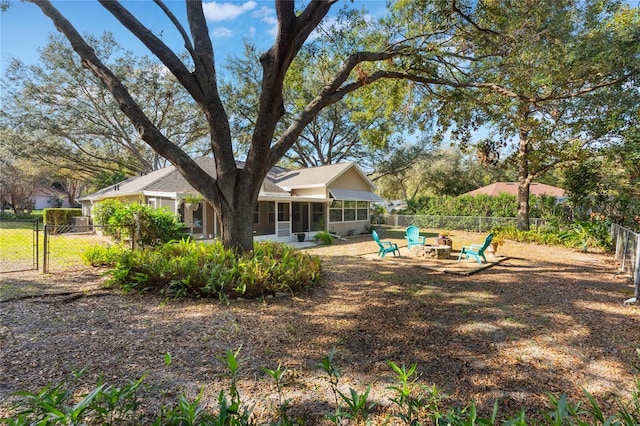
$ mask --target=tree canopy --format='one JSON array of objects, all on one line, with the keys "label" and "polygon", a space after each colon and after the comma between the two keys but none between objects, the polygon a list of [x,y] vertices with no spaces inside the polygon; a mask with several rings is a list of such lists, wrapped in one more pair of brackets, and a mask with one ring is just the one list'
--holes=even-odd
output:
[{"label": "tree canopy", "polygon": [[[2,141],[13,156],[30,159],[39,164],[53,164],[67,178],[72,177],[89,181],[98,181],[107,174],[118,176],[124,173],[148,172],[165,166],[167,161],[140,139],[136,129],[130,121],[119,109],[117,104],[105,86],[94,76],[86,71],[75,61],[74,52],[62,36],[52,36],[40,55],[39,65],[27,66],[16,59],[12,61],[3,81],[3,104],[2,121],[4,126],[11,128],[11,136]],[[97,39],[89,38],[89,42],[100,59],[108,64],[157,127],[178,146],[189,152],[199,153],[198,145],[206,134],[206,122],[185,90],[167,71],[164,66],[145,57],[139,58],[121,48],[109,32]]]},{"label": "tree canopy", "polygon": [[358,25],[335,28],[335,59],[321,86],[310,92],[292,116],[287,116],[285,83],[296,58],[336,1],[310,1],[297,10],[295,1],[276,0],[277,32],[273,46],[259,56],[261,71],[259,93],[251,93],[254,111],[243,166],[238,166],[230,110],[223,100],[213,49],[201,1],[186,1],[186,28],[161,1],[155,1],[184,40],[186,56],[174,51],[117,1],[100,0],[100,4],[151,51],[197,104],[207,122],[210,150],[215,159],[216,175],[212,177],[202,170],[174,136],[153,121],[112,67],[108,66],[66,18],[49,1],[32,1],[51,19],[79,56],[83,67],[95,75],[114,97],[120,109],[133,124],[140,138],[162,157],[168,159],[211,204],[222,223],[222,240],[226,246],[248,251],[253,245],[250,223],[261,184],[268,171],[294,146],[305,130],[324,109],[387,79],[411,82],[407,100],[420,107],[418,116],[412,116],[412,126],[423,130],[436,118],[440,137],[447,134],[463,144],[469,142],[471,134],[483,126],[490,126],[494,132],[484,145],[488,159],[494,142],[516,145],[514,157],[518,164],[520,216],[522,226],[528,226],[528,186],[532,178],[560,161],[557,157],[579,152],[589,128],[580,119],[585,111],[572,101],[604,88],[622,84],[638,74],[639,11],[622,6],[618,0],[576,2],[572,0],[508,1],[453,1],[398,0],[390,4],[389,14],[360,34]]}]

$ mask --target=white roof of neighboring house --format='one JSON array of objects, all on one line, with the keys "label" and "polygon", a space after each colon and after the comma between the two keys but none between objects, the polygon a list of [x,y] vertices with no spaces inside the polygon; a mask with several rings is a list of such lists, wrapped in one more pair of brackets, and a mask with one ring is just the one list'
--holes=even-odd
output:
[{"label": "white roof of neighboring house", "polygon": [[[340,164],[294,170],[289,170],[279,167],[271,169],[261,187],[260,198],[274,198],[289,197],[291,189],[302,188],[327,187],[349,169],[354,168],[371,189],[376,188],[361,170],[353,162]],[[170,194],[187,193],[192,193],[196,191],[172,165],[141,176],[135,176],[121,182],[80,198],[79,201],[88,200],[99,200],[148,193],[166,193]],[[369,191],[340,189],[331,189],[334,198],[373,201],[381,201],[381,198]],[[195,159],[198,165],[213,176],[215,172],[215,162],[213,158],[207,157],[200,157]],[[346,196],[358,198],[342,198]],[[237,163],[241,167],[243,163]],[[351,191],[347,193],[343,191]]]},{"label": "white roof of neighboring house", "polygon": [[66,193],[53,187],[47,185],[41,184],[37,184],[32,194],[33,197],[37,196],[50,197],[66,197],[67,195]]}]

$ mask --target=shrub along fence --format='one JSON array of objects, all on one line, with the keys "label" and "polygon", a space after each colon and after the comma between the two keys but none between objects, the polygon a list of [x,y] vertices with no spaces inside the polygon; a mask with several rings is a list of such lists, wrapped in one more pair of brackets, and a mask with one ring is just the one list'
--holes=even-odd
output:
[{"label": "shrub along fence", "polygon": [[[402,228],[414,225],[423,228],[477,232],[483,233],[489,231],[495,227],[517,226],[517,219],[514,217],[492,217],[470,216],[446,216],[424,215],[387,215],[385,218],[385,223],[391,225],[395,228]],[[545,219],[537,218],[530,218],[530,225],[532,229],[537,229],[544,228],[547,223]]]},{"label": "shrub along fence", "polygon": [[615,258],[620,264],[620,269],[631,276],[634,280],[635,287],[634,298],[627,300],[627,303],[634,303],[640,300],[640,234],[634,232],[617,224],[611,224],[611,233],[612,245],[615,249]]}]

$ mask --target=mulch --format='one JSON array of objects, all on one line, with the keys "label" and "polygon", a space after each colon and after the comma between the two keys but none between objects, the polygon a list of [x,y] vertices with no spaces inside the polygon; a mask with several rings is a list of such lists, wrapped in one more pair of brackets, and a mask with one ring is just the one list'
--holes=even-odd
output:
[{"label": "mulch", "polygon": [[[547,393],[565,393],[574,400],[584,400],[583,388],[590,392],[605,409],[613,410],[616,396],[628,400],[633,389],[640,331],[640,308],[622,303],[634,293],[631,281],[620,274],[611,255],[509,242],[499,249],[502,261],[468,276],[426,268],[426,260],[412,258],[403,246],[401,258],[378,259],[371,237],[356,237],[335,245],[307,248],[308,253],[322,256],[324,273],[321,284],[308,294],[284,295],[258,300],[236,300],[227,305],[214,300],[174,300],[151,294],[122,294],[114,289],[104,289],[101,271],[82,269],[63,274],[46,275],[29,273],[0,274],[0,417],[7,412],[17,390],[35,391],[68,377],[73,371],[86,370],[80,381],[80,390],[90,390],[101,375],[107,383],[120,384],[146,374],[143,409],[153,414],[163,404],[173,404],[182,391],[193,399],[202,388],[204,404],[214,407],[220,390],[227,388],[226,368],[219,358],[228,350],[242,349],[239,388],[245,401],[255,404],[256,419],[270,419],[278,403],[273,382],[261,368],[287,367],[284,395],[290,399],[291,416],[306,417],[308,424],[325,424],[324,412],[332,410],[334,401],[328,382],[316,364],[335,347],[335,363],[342,371],[341,389],[348,393],[349,386],[362,392],[371,383],[370,399],[377,403],[375,425],[391,410],[388,388],[394,377],[386,361],[417,365],[420,384],[438,386],[449,396],[442,406],[465,405],[474,400],[481,414],[488,415],[498,398],[501,415],[515,414],[522,406],[530,417],[549,407]],[[454,236],[454,248],[481,240],[483,235],[460,233]],[[171,353],[172,365],[164,366],[164,353]],[[460,262],[471,268],[474,262]]]}]

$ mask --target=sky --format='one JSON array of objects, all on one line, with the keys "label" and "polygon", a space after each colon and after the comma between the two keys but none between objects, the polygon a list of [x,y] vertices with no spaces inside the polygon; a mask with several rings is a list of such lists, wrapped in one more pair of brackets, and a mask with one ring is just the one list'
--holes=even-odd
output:
[{"label": "sky", "polygon": [[[273,1],[259,0],[251,0],[242,2],[204,2],[204,8],[217,60],[224,59],[230,53],[241,53],[243,39],[252,40],[258,47],[266,49],[273,43],[275,37],[276,21],[274,5]],[[10,0],[10,6],[7,12],[0,13],[0,67],[3,73],[11,58],[18,58],[28,64],[36,63],[39,57],[38,50],[46,45],[49,34],[57,32],[50,19],[44,15],[36,5],[14,0]],[[100,35],[107,30],[113,32],[121,46],[137,53],[150,54],[146,48],[103,8],[93,0],[53,1],[54,6],[82,33]],[[164,41],[175,50],[182,51],[182,40],[175,28],[155,4],[149,0],[122,1],[122,4],[152,30],[156,35],[161,34]],[[186,27],[185,1],[170,0],[165,3]]]},{"label": "sky", "polygon": [[[209,1],[205,0],[203,4],[218,64],[224,61],[228,54],[243,54],[243,39],[252,40],[260,50],[265,50],[273,43],[276,29],[276,18],[273,0],[219,1]],[[57,33],[50,19],[45,16],[36,5],[18,0],[9,0],[10,6],[7,12],[0,13],[0,75],[4,75],[4,71],[11,58],[18,58],[28,64],[37,63],[39,57],[38,50],[46,45],[49,33]],[[54,0],[53,4],[65,15],[80,32],[100,35],[106,30],[113,32],[121,46],[136,53],[149,54],[148,50],[116,20],[94,0]],[[121,3],[127,8],[156,34],[162,33],[163,40],[175,50],[182,51],[182,41],[175,28],[151,0],[128,0]],[[185,1],[165,0],[167,4],[180,21],[186,24]],[[356,2],[363,5],[374,14],[382,13],[385,7],[386,0],[360,0]],[[632,7],[640,6],[640,0],[626,0]]]}]

